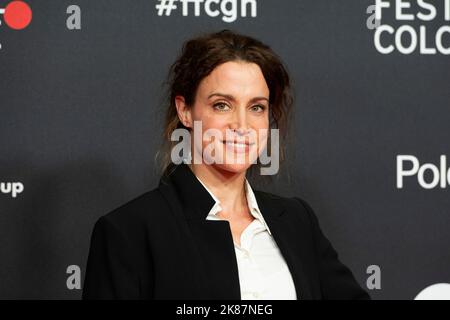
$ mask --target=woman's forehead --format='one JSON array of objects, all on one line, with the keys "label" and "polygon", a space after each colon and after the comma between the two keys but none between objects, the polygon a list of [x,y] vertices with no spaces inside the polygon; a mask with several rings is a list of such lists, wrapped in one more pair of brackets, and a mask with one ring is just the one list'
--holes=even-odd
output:
[{"label": "woman's forehead", "polygon": [[259,66],[255,63],[239,62],[227,62],[217,67],[206,77],[202,80],[199,86],[203,96],[208,97],[212,96],[215,93],[219,93],[237,98],[247,97],[251,99],[257,96],[264,97],[268,97],[269,91],[266,82]]}]

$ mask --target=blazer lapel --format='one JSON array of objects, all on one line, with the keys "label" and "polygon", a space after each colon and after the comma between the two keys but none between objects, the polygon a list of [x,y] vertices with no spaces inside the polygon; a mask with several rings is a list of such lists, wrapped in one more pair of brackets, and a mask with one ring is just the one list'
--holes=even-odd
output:
[{"label": "blazer lapel", "polygon": [[[160,188],[168,201],[172,209],[178,212],[178,216],[184,217],[190,231],[190,244],[194,247],[201,265],[205,283],[199,287],[208,288],[204,295],[204,299],[220,299],[241,300],[238,269],[230,227],[228,221],[221,221],[205,220],[215,201],[201,184],[187,165],[182,164],[172,168],[170,172],[161,179]],[[169,195],[169,189],[173,189],[172,196]]]},{"label": "blazer lapel", "polygon": [[191,228],[195,241],[201,254],[202,261],[205,268],[205,274],[208,281],[208,286],[210,290],[210,296],[207,298],[216,299],[233,299],[241,300],[240,292],[239,277],[237,264],[233,241],[228,221],[194,220],[188,221]]},{"label": "blazer lapel", "polygon": [[307,300],[313,299],[313,292],[311,283],[305,272],[304,261],[307,261],[303,255],[302,244],[299,235],[300,230],[298,225],[293,225],[288,219],[288,214],[286,214],[286,209],[282,206],[280,198],[263,192],[255,191],[255,195],[262,214],[271,231],[272,235],[280,250],[292,275],[298,299]]}]

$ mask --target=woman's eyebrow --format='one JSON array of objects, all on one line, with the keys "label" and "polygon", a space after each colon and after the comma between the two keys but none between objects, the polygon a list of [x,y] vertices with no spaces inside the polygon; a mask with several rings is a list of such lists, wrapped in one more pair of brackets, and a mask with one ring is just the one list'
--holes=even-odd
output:
[{"label": "woman's eyebrow", "polygon": [[[213,93],[209,95],[208,98],[209,99],[215,96],[217,96],[225,98],[231,101],[235,102],[236,100],[232,95],[220,93]],[[253,102],[261,100],[267,100],[265,101],[269,102],[269,99],[265,97],[261,96],[262,97],[255,97],[250,100],[250,102]]]}]

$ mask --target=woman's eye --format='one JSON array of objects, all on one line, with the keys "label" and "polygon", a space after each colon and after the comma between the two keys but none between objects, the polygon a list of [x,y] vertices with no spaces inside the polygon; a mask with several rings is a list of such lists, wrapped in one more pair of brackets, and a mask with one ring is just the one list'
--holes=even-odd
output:
[{"label": "woman's eye", "polygon": [[214,108],[219,111],[226,111],[230,108],[229,107],[227,104],[223,103],[216,103],[215,105],[214,103]]},{"label": "woman's eye", "polygon": [[260,105],[255,105],[251,107],[251,110],[257,112],[263,112],[265,108],[264,106]]}]

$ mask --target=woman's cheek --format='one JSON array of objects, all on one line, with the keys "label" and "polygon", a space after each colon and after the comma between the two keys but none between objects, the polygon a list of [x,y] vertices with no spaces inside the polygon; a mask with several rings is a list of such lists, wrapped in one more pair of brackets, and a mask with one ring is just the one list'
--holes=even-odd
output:
[{"label": "woman's cheek", "polygon": [[258,154],[260,155],[265,148],[266,148],[268,141],[268,129],[261,129],[260,131],[259,129],[258,147]]}]

